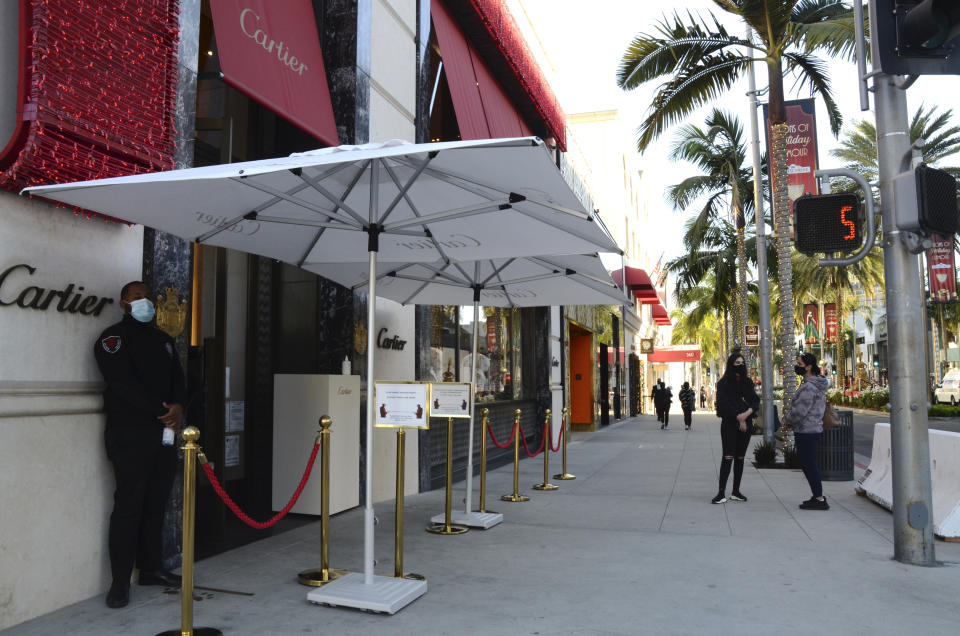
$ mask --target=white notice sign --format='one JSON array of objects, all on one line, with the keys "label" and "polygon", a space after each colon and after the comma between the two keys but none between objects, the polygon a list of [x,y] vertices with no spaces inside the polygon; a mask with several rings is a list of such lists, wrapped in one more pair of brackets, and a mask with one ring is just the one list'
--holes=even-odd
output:
[{"label": "white notice sign", "polygon": [[229,467],[238,466],[240,463],[240,439],[239,435],[226,435],[224,438],[224,466]]},{"label": "white notice sign", "polygon": [[375,427],[404,427],[428,429],[429,384],[412,382],[400,383],[374,382],[375,415]]},{"label": "white notice sign", "polygon": [[430,417],[470,418],[472,413],[472,396],[473,392],[471,383],[430,383]]}]

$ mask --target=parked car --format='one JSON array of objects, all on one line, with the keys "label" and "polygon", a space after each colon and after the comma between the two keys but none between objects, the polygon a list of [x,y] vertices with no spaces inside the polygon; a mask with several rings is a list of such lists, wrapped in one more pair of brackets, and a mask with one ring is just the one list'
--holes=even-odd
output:
[{"label": "parked car", "polygon": [[951,369],[946,372],[941,381],[934,390],[933,403],[947,403],[954,405],[960,403],[960,369]]}]

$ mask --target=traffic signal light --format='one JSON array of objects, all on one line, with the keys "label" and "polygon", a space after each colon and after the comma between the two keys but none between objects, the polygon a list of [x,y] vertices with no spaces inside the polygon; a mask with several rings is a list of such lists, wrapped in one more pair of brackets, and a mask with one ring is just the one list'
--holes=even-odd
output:
[{"label": "traffic signal light", "polygon": [[872,0],[876,5],[876,17],[871,26],[872,36],[876,38],[880,54],[880,71],[889,74],[917,75],[924,74],[960,74],[960,55],[955,55],[956,47],[960,42],[960,4],[955,0]]},{"label": "traffic signal light", "polygon": [[852,252],[859,248],[863,241],[862,223],[860,217],[860,202],[857,194],[843,193],[844,194],[805,195],[794,201],[795,245],[797,250],[808,255],[819,253],[829,254],[839,252]]},{"label": "traffic signal light", "polygon": [[921,164],[914,169],[894,177],[894,194],[896,201],[896,214],[897,226],[900,230],[928,234],[938,234],[949,237],[958,231],[957,182],[948,172]]},{"label": "traffic signal light", "polygon": [[837,375],[837,371],[836,364],[831,364],[831,370],[833,375]]}]

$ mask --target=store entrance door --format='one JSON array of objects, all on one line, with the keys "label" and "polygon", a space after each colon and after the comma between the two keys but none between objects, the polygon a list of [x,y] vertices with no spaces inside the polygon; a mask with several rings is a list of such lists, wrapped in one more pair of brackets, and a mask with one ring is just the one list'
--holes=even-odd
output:
[{"label": "store entrance door", "polygon": [[593,360],[592,334],[586,330],[570,325],[570,380],[571,426],[578,430],[593,430],[593,395],[593,370],[595,366]]}]

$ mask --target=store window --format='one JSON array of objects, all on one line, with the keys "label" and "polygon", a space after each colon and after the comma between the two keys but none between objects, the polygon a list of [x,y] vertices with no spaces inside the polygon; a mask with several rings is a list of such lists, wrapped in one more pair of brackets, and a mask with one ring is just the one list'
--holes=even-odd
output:
[{"label": "store window", "polygon": [[[479,311],[476,398],[478,402],[487,402],[525,398],[523,363],[522,311],[516,308],[480,307]],[[472,365],[473,306],[447,306],[430,307],[430,360],[428,377],[423,379],[434,382],[470,381]]]}]

